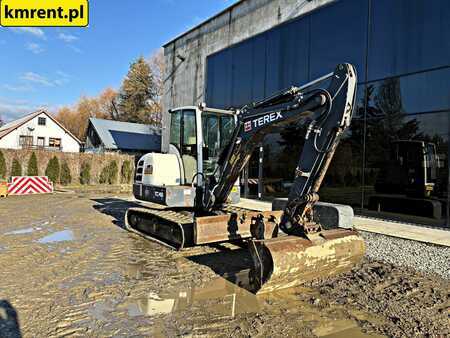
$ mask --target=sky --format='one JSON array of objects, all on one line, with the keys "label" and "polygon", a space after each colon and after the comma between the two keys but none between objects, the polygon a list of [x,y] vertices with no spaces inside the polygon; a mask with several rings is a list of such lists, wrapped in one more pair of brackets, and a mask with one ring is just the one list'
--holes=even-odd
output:
[{"label": "sky", "polygon": [[0,117],[7,122],[39,108],[46,108],[55,113],[59,107],[76,103],[80,96],[95,96],[107,87],[119,88],[131,62],[140,56],[149,57],[165,43],[229,6],[237,0],[136,0],[130,1],[90,0],[89,26],[85,28],[24,28],[0,28]]}]

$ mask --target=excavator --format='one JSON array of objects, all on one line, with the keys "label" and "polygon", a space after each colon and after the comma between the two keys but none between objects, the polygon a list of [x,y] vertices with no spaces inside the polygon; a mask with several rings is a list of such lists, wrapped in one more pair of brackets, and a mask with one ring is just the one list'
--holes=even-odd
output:
[{"label": "excavator", "polygon": [[[236,110],[221,110],[207,107],[203,104],[170,110],[170,144],[168,154],[148,153],[137,162],[133,193],[140,206],[129,208],[125,215],[125,225],[127,229],[146,238],[177,250],[199,245],[226,242],[236,242],[246,243],[254,264],[249,271],[254,293],[264,293],[299,285],[316,278],[326,278],[349,270],[364,256],[364,242],[355,230],[338,228],[326,230],[314,218],[314,206],[319,200],[318,191],[340,139],[349,127],[355,104],[357,77],[354,67],[349,64],[339,64],[334,71],[300,87],[292,87]],[[286,205],[283,210],[261,211],[247,209],[235,205],[239,200],[239,178],[254,150],[267,134],[293,124],[305,126],[304,142]]]}]

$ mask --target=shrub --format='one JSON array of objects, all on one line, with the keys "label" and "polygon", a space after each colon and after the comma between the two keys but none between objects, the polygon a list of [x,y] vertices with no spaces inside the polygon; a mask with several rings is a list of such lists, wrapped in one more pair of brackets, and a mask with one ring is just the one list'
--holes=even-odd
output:
[{"label": "shrub", "polygon": [[59,183],[60,171],[60,166],[58,158],[55,156],[49,160],[45,173],[46,176],[54,183]]},{"label": "shrub", "polygon": [[20,163],[18,159],[16,158],[14,158],[12,163],[11,172],[11,176],[22,176],[22,168]]},{"label": "shrub", "polygon": [[6,176],[6,162],[3,154],[0,150],[0,178],[5,178]]},{"label": "shrub", "polygon": [[133,175],[131,163],[129,160],[125,160],[122,165],[121,170],[121,183],[130,183]]},{"label": "shrub", "polygon": [[113,184],[117,182],[118,168],[117,162],[114,160],[107,165],[103,168],[100,174],[99,181],[100,184]]},{"label": "shrub", "polygon": [[83,162],[81,166],[80,175],[80,183],[83,185],[88,185],[90,182],[90,174],[91,166],[89,162]]},{"label": "shrub", "polygon": [[38,176],[38,167],[36,154],[33,152],[29,159],[27,169],[27,175],[30,176]]},{"label": "shrub", "polygon": [[60,179],[60,183],[63,185],[67,185],[71,183],[72,181],[72,179],[70,169],[66,161],[64,161],[61,167]]}]

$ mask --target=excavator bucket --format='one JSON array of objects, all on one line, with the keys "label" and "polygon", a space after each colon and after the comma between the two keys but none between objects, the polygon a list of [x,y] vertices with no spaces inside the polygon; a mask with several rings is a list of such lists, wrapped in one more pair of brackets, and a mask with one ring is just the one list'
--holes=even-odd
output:
[{"label": "excavator bucket", "polygon": [[319,233],[312,235],[307,239],[295,236],[283,236],[271,239],[259,240],[253,240],[248,244],[254,265],[250,277],[255,288],[255,292],[259,294],[297,286],[314,279],[327,278],[348,271],[364,257],[365,247],[363,239],[354,230],[335,229],[331,230],[324,230]]}]

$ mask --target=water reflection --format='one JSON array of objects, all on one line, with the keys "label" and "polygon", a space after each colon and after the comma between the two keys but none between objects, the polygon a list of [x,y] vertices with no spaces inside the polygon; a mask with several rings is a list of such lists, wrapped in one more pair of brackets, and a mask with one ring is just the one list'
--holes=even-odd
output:
[{"label": "water reflection", "polygon": [[64,231],[59,231],[41,238],[37,241],[40,243],[45,244],[49,244],[57,242],[68,241],[70,241],[74,239],[73,231],[69,230],[62,230]]},{"label": "water reflection", "polygon": [[161,293],[150,292],[144,297],[130,301],[127,305],[128,314],[131,316],[138,316],[145,315],[152,316],[183,311],[190,311],[194,312],[198,310],[206,311],[210,314],[217,316],[233,318],[238,314],[242,313],[255,312],[259,311],[259,304],[255,295],[222,278],[218,278],[204,287],[195,287],[180,289],[169,290]]},{"label": "water reflection", "polygon": [[[202,334],[214,334],[223,329],[227,329],[229,325],[240,325],[250,318],[263,316],[268,326],[273,317],[291,315],[298,319],[288,325],[301,329],[308,328],[315,336],[326,337],[374,337],[362,332],[356,321],[349,319],[344,310],[336,306],[319,307],[310,299],[316,299],[321,296],[314,290],[300,287],[259,296],[247,291],[244,287],[250,287],[248,283],[248,271],[241,271],[224,276],[230,280],[219,277],[200,287],[196,286],[172,288],[158,292],[151,290],[141,297],[131,297],[118,307],[131,317],[149,316],[156,318],[155,325],[163,333],[164,327],[175,321],[178,327],[190,327],[192,331],[200,330]],[[140,279],[144,277],[146,262],[141,261],[129,264],[128,277]],[[171,319],[167,320],[169,314]]]}]

